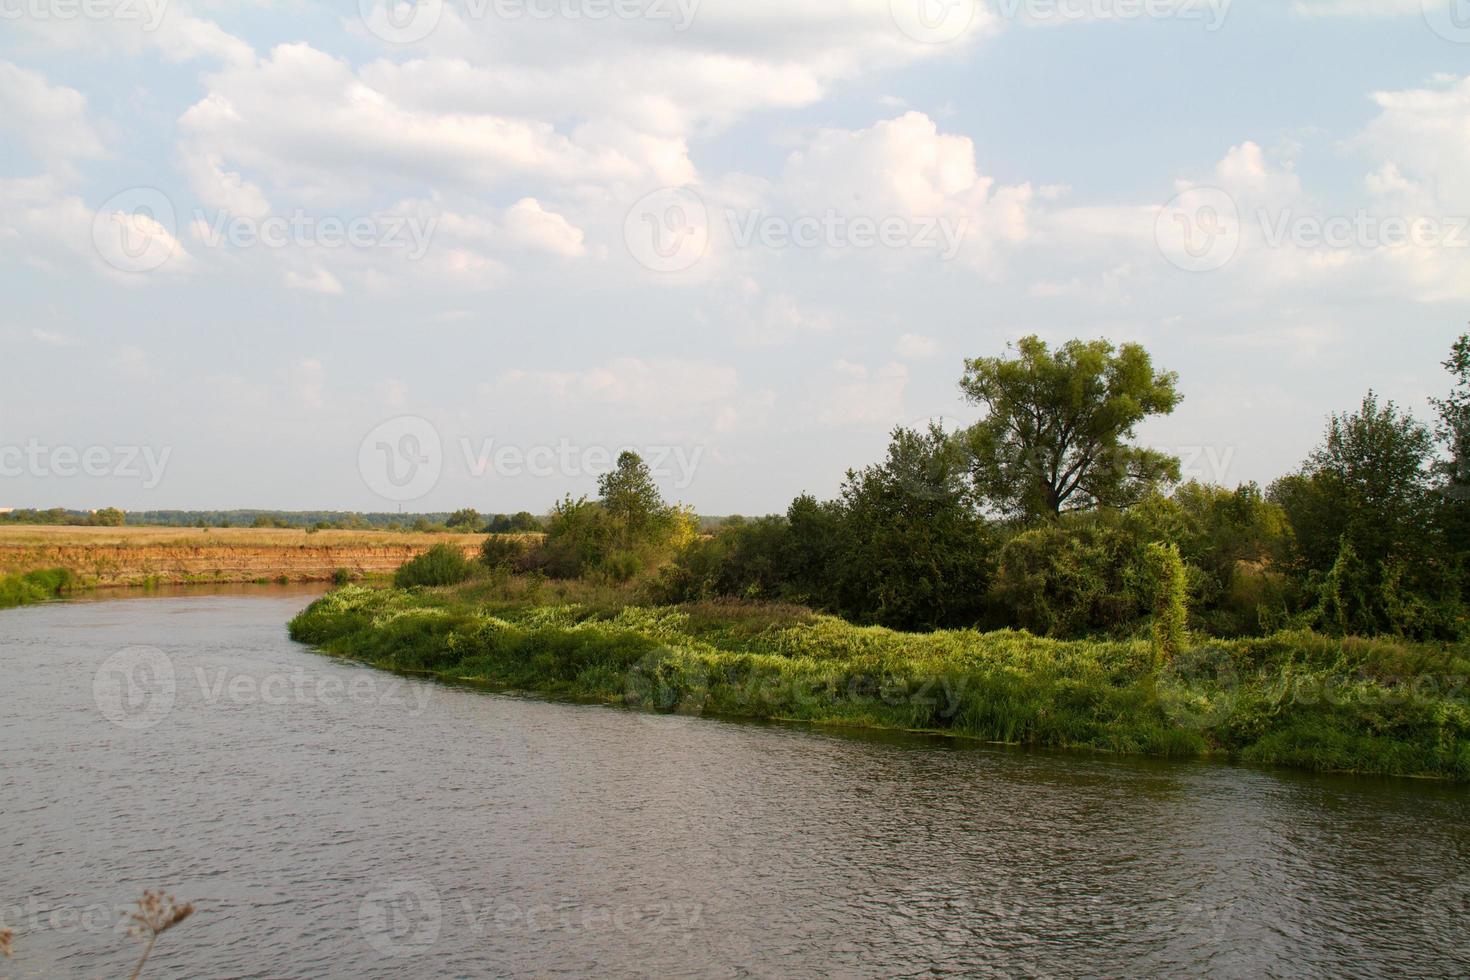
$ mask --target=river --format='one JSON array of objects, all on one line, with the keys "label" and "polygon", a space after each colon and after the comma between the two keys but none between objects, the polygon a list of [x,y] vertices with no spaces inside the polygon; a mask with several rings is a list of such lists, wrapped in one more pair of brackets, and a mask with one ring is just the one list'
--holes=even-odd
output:
[{"label": "river", "polygon": [[0,977],[127,977],[140,950],[121,920],[144,887],[165,887],[198,912],[159,941],[146,977],[662,976],[1179,975],[1470,975],[1470,790],[1435,783],[1320,777],[1239,767],[1007,750],[930,738],[872,735],[666,716],[489,694],[408,679],[320,656],[286,638],[285,622],[310,599],[297,591],[209,594],[54,604],[0,612],[5,699],[0,721],[0,918],[18,934]]}]

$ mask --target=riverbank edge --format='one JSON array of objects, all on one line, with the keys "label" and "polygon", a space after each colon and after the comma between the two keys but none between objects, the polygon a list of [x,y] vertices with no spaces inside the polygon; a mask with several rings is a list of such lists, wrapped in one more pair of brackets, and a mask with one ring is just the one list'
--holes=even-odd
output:
[{"label": "riverbank edge", "polygon": [[1291,632],[1257,640],[1208,641],[1204,663],[1188,658],[1155,671],[1151,645],[1143,640],[1062,642],[1015,632],[906,634],[815,615],[748,634],[728,629],[761,612],[736,603],[713,615],[709,608],[628,606],[615,613],[576,606],[486,603],[452,591],[347,588],[318,599],[288,625],[292,639],[369,666],[496,690],[680,714],[942,735],[987,743],[1172,758],[1213,758],[1331,773],[1470,781],[1470,668],[1461,652]]}]

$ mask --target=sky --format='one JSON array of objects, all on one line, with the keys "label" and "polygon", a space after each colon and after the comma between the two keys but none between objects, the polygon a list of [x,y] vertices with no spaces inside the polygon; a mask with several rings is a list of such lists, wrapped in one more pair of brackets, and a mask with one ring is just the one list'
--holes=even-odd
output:
[{"label": "sky", "polygon": [[544,511],[563,494],[588,494],[622,448],[640,451],[667,497],[709,514],[780,512],[797,493],[835,494],[846,470],[879,460],[894,426],[975,421],[957,386],[966,358],[1000,355],[1022,335],[1138,342],[1179,379],[1181,407],[1140,427],[1139,441],[1179,454],[1186,475],[1230,486],[1289,473],[1318,442],[1328,413],[1354,408],[1370,388],[1426,419],[1450,381],[1440,365],[1470,314],[1470,0],[422,0],[417,5],[381,0],[0,0],[0,507]]}]

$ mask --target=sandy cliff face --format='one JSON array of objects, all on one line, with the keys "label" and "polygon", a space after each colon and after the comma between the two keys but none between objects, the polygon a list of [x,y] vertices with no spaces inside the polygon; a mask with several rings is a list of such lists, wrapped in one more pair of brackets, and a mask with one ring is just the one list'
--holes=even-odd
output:
[{"label": "sandy cliff face", "polygon": [[0,568],[9,573],[56,567],[69,569],[89,583],[101,586],[133,585],[148,582],[166,583],[275,581],[284,578],[292,582],[329,581],[339,568],[351,574],[390,573],[405,561],[441,541],[461,547],[471,557],[477,553],[481,539],[479,535],[384,535],[381,544],[360,533],[333,542],[326,532],[317,535],[283,534],[276,539],[253,532],[246,541],[230,540],[231,535],[216,533],[209,535],[174,536],[173,540],[160,536],[112,535],[110,539],[86,540],[58,536],[58,540],[0,540]]}]

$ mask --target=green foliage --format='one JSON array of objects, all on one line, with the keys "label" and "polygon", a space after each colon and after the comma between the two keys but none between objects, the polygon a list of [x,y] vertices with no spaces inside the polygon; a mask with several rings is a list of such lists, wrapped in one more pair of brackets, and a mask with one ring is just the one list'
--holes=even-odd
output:
[{"label": "green foliage", "polygon": [[395,587],[400,589],[418,586],[443,586],[459,584],[471,576],[474,568],[459,547],[445,543],[436,545],[400,566],[395,572],[393,580]]},{"label": "green foliage", "polygon": [[491,518],[484,529],[486,533],[497,534],[507,534],[528,533],[541,530],[541,524],[535,516],[528,512],[523,511],[512,515],[498,514]]},{"label": "green foliage", "polygon": [[614,470],[599,478],[599,500],[565,498],[555,506],[547,521],[545,541],[538,557],[540,568],[552,577],[569,578],[585,575],[600,575],[619,582],[628,581],[645,570],[661,567],[693,539],[697,520],[691,512],[664,503],[646,465],[636,453],[623,451]]},{"label": "green foliage", "polygon": [[1186,572],[1177,545],[1154,542],[1146,547],[1145,556],[1153,598],[1153,613],[1152,634],[1155,655],[1159,664],[1168,664],[1183,650],[1188,639],[1187,630]]},{"label": "green foliage", "polygon": [[1043,636],[1069,638],[1101,633],[1117,635],[1131,632],[1153,609],[1143,564],[1143,542],[1124,528],[1104,521],[1076,519],[1023,532],[1011,538],[1000,551],[994,594],[1007,623]]},{"label": "green foliage", "polygon": [[108,507],[96,511],[92,516],[93,526],[119,527],[124,526],[126,518],[124,512],[119,509]]},{"label": "green foliage", "polygon": [[334,586],[341,587],[350,583],[352,578],[351,574],[346,568],[338,568],[333,571],[332,580]]},{"label": "green foliage", "polygon": [[59,568],[30,571],[22,574],[11,574],[0,576],[0,609],[40,602],[60,596],[74,586],[75,578],[69,570]]},{"label": "green foliage", "polygon": [[1443,551],[1436,512],[1441,503],[1433,482],[1434,441],[1428,428],[1390,402],[1381,405],[1370,391],[1357,412],[1332,416],[1322,444],[1308,459],[1301,472],[1274,483],[1270,496],[1284,509],[1293,531],[1292,567],[1314,599],[1307,620],[1331,632],[1385,633],[1420,638],[1454,638],[1463,631],[1462,573],[1459,564]]},{"label": "green foliage", "polygon": [[349,587],[319,600],[291,622],[291,637],[380,666],[476,680],[490,686],[614,702],[649,710],[797,720],[867,727],[934,730],[1002,742],[1181,757],[1206,755],[1332,771],[1437,776],[1470,782],[1470,665],[1465,651],[1295,632],[1188,648],[1160,673],[1148,640],[1059,642],[1016,632],[939,631],[918,635],[860,626],[775,605],[735,603],[656,607],[541,606],[492,599],[476,584],[457,593],[417,593]]},{"label": "green foliage", "polygon": [[835,593],[832,608],[850,618],[908,629],[973,624],[981,618],[992,572],[991,561],[994,548],[990,534],[975,505],[966,476],[966,461],[958,446],[937,425],[924,432],[895,429],[885,461],[848,475],[840,494],[840,549],[831,572]]},{"label": "green foliage", "polygon": [[477,511],[472,508],[463,508],[452,513],[444,522],[446,528],[463,533],[478,533],[482,528],[484,522]]},{"label": "green foliage", "polygon": [[785,518],[731,519],[710,539],[690,544],[663,577],[662,593],[666,599],[682,601],[718,596],[811,603],[854,619],[902,628],[972,625],[984,615],[993,549],[990,533],[973,502],[962,451],[941,429],[932,426],[927,432],[896,429],[884,462],[848,474],[838,500],[822,504],[807,495],[794,500]]},{"label": "green foliage", "polygon": [[976,485],[984,501],[1006,514],[1030,520],[1058,515],[1065,510],[1127,506],[1164,483],[1179,479],[1178,459],[1128,444],[1138,424],[1150,416],[1170,414],[1180,401],[1174,373],[1156,372],[1145,349],[1133,343],[1116,348],[1106,341],[1069,341],[1052,352],[1043,340],[1031,335],[1014,346],[1018,356],[968,359],[960,387],[968,400],[987,409],[987,415],[968,432]]},{"label": "green foliage", "polygon": [[481,544],[480,561],[489,568],[494,570],[511,571],[517,568],[526,556],[526,547],[522,540],[514,537],[492,534]]}]

